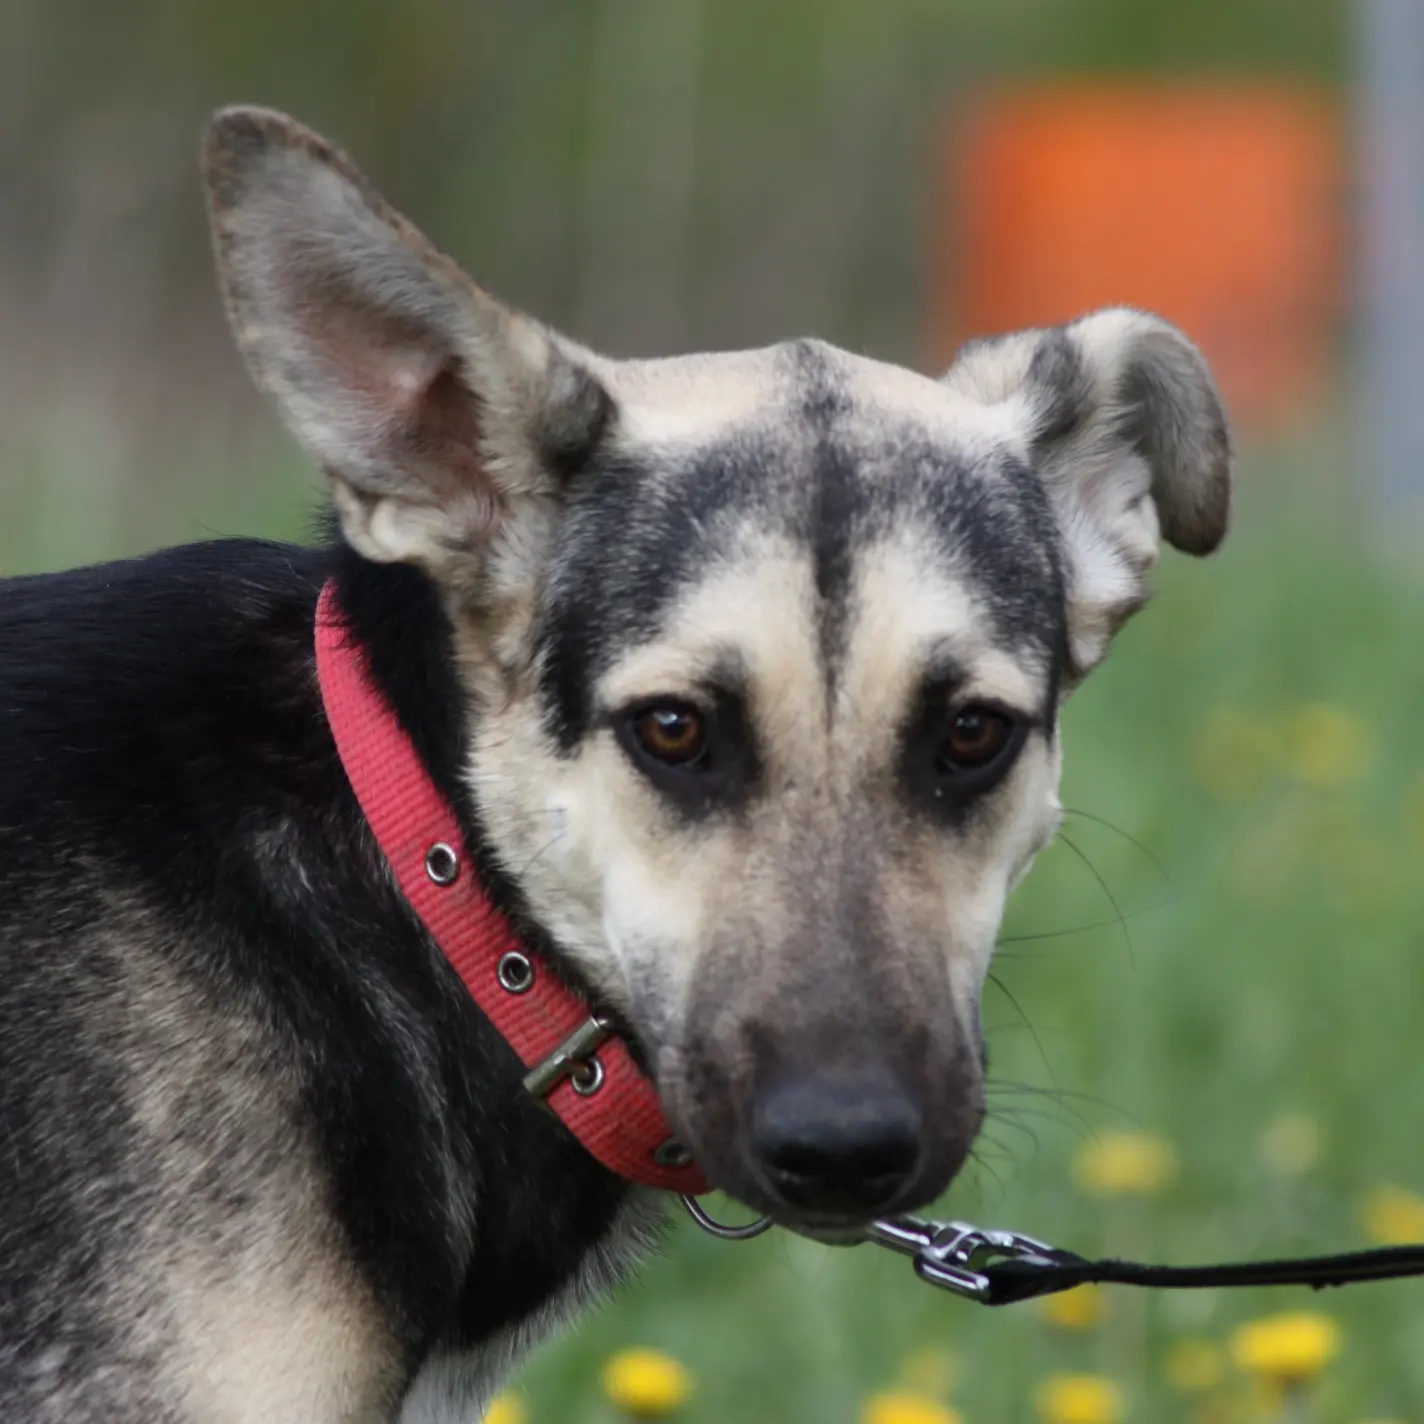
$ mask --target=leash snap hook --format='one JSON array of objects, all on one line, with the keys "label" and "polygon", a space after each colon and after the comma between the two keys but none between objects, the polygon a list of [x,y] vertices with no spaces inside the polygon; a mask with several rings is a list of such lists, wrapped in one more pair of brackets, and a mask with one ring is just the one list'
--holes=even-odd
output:
[{"label": "leash snap hook", "polygon": [[1012,1259],[1047,1266],[1054,1264],[1054,1249],[1041,1241],[1009,1231],[986,1229],[959,1221],[941,1222],[909,1216],[874,1221],[866,1230],[864,1240],[911,1257],[918,1278],[965,1298],[987,1303],[992,1293],[993,1283],[985,1268],[996,1260]]},{"label": "leash snap hook", "polygon": [[964,1223],[954,1222],[940,1227],[929,1242],[915,1257],[914,1268],[920,1279],[962,1296],[981,1301],[989,1297],[993,1283],[983,1269],[996,1260],[1010,1259],[1046,1266],[1052,1265],[1052,1248],[1045,1243],[1013,1232],[975,1227]]}]

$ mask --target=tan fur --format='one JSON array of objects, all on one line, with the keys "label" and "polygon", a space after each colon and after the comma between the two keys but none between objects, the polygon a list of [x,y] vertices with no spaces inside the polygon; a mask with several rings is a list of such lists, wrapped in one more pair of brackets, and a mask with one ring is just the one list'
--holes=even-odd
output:
[{"label": "tan fur", "polygon": [[[105,1216],[106,1182],[89,1181],[95,1233],[108,1232],[103,1309],[121,1333],[120,1356],[163,1360],[162,1380],[175,1405],[215,1424],[264,1424],[277,1418],[364,1424],[386,1418],[399,1384],[397,1350],[332,1218],[317,1148],[300,1130],[296,1087],[278,1066],[284,1059],[250,1007],[231,995],[218,1005],[174,971],[163,949],[169,927],[95,861],[83,870],[106,904],[103,930],[88,943],[85,963],[54,967],[81,1037],[94,1025],[110,1026],[91,1050],[106,1057],[123,1096],[126,1120],[105,1126],[124,1144],[119,1170],[143,1177],[143,1211],[118,1230]],[[44,1420],[88,1415],[90,1380],[82,1404],[55,1384]],[[65,1361],[56,1353],[49,1365],[59,1380]],[[116,1381],[113,1405],[128,1404]],[[122,976],[94,966],[123,965]]]}]

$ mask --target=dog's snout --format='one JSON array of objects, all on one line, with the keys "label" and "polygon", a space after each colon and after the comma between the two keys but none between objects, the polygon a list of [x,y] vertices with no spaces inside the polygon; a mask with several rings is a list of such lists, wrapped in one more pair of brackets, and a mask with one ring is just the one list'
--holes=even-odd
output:
[{"label": "dog's snout", "polygon": [[786,1204],[800,1210],[850,1215],[880,1210],[895,1199],[918,1170],[922,1154],[923,1115],[919,1106],[891,1075],[872,1071],[858,1076],[825,1075],[774,1082],[755,1097],[751,1118],[750,1148],[767,1182]]}]

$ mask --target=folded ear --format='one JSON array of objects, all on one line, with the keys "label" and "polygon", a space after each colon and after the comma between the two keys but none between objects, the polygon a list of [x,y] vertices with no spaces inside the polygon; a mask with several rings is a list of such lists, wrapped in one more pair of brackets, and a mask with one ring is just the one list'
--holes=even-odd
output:
[{"label": "folded ear", "polygon": [[253,107],[219,111],[206,133],[202,164],[219,274],[233,328],[249,367],[301,443],[327,471],[345,537],[361,554],[378,561],[416,563],[444,578],[470,574],[501,535],[528,544],[520,529],[557,498],[560,476],[595,446],[613,417],[613,403],[574,346],[486,295],[389,206],[344,155],[284,115]]},{"label": "folded ear", "polygon": [[1216,549],[1226,533],[1231,499],[1232,447],[1224,410],[1204,358],[1174,326],[1150,314],[1130,309],[1106,309],[1062,327],[1021,332],[968,344],[942,379],[951,386],[986,404],[1007,406],[1055,509],[1063,540],[1072,672],[1081,677],[1104,656],[1113,633],[1149,597],[1148,573],[1158,557],[1159,537],[1188,554],[1205,555]]}]

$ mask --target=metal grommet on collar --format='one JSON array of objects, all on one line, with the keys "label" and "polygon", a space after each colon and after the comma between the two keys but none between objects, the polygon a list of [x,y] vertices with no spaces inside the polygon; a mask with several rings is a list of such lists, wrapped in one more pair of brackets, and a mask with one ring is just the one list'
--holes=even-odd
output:
[{"label": "metal grommet on collar", "polygon": [[448,886],[455,881],[459,873],[459,858],[454,848],[447,843],[438,842],[427,851],[425,859],[425,869],[430,880],[439,886]]},{"label": "metal grommet on collar", "polygon": [[600,1089],[605,1079],[605,1071],[601,1060],[595,1055],[576,1065],[569,1075],[571,1085],[576,1093],[584,1097],[590,1097]]},{"label": "metal grommet on collar", "polygon": [[514,994],[522,994],[527,992],[534,986],[535,976],[533,965],[526,955],[518,951],[508,951],[499,959],[496,972],[499,983],[508,992]]},{"label": "metal grommet on collar", "polygon": [[656,1148],[652,1155],[654,1162],[659,1166],[672,1169],[679,1169],[689,1166],[693,1159],[691,1149],[675,1139],[669,1138]]}]

